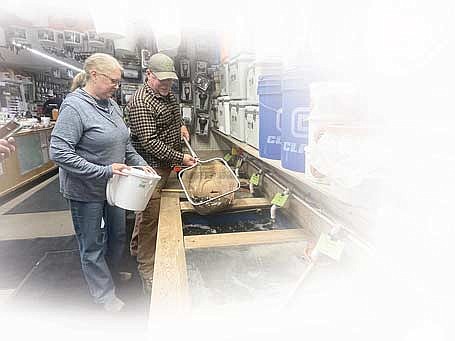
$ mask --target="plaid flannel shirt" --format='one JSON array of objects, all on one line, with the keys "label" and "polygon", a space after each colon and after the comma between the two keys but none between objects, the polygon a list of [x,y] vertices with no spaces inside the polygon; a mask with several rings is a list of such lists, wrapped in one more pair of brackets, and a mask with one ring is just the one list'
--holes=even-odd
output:
[{"label": "plaid flannel shirt", "polygon": [[181,142],[181,129],[183,122],[180,113],[179,106],[175,97],[171,92],[168,96],[162,96],[157,92],[153,91],[147,83],[133,95],[126,107],[125,114],[126,121],[130,128],[132,144],[136,150],[144,159],[149,165],[155,168],[161,168],[170,167],[177,164],[182,164],[183,156]]}]

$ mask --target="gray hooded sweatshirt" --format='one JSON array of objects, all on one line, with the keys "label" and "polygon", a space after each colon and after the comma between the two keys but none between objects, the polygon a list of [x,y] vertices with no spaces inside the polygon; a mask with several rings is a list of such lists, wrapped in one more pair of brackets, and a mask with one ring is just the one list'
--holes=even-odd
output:
[{"label": "gray hooded sweatshirt", "polygon": [[113,176],[112,163],[125,163],[129,165],[147,165],[143,158],[136,152],[130,142],[128,129],[124,122],[121,110],[115,102],[110,99],[106,101],[106,106],[100,105],[95,99],[82,89],[76,89],[75,91],[67,95],[61,106],[58,119],[51,135],[50,148],[50,157],[59,167],[60,189],[65,198],[80,201],[89,202],[106,200],[106,187],[108,179]]}]

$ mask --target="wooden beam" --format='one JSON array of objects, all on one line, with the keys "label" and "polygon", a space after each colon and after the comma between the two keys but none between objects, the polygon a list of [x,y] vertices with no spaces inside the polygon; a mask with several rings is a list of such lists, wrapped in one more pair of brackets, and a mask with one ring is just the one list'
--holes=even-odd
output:
[{"label": "wooden beam", "polygon": [[220,247],[228,246],[261,244],[280,243],[295,241],[310,240],[314,239],[313,235],[302,229],[298,228],[296,229],[261,231],[253,232],[229,233],[208,235],[186,236],[184,238],[185,249]]},{"label": "wooden beam", "polygon": [[166,188],[165,188],[161,189],[160,192],[176,193],[184,193],[183,189]]},{"label": "wooden beam", "polygon": [[[240,210],[259,208],[267,208],[271,206],[270,200],[263,198],[244,198],[240,199],[234,199],[232,206],[231,206],[224,211]],[[194,208],[190,202],[180,202],[180,208],[182,213],[191,212],[196,212]]]},{"label": "wooden beam", "polygon": [[187,313],[190,306],[187,274],[180,208],[180,201],[178,193],[165,193],[161,194],[161,203],[158,227],[154,272],[150,310],[150,324],[160,321],[173,319],[177,316],[184,317]]}]

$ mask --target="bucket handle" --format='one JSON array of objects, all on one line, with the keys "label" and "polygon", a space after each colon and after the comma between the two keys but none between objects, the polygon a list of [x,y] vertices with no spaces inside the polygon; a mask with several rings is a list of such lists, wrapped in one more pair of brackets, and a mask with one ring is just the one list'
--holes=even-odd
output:
[{"label": "bucket handle", "polygon": [[[143,166],[129,166],[132,168],[142,169]],[[154,174],[159,176],[159,174],[151,167]]]},{"label": "bucket handle", "polygon": [[276,112],[281,109],[281,107],[277,109],[269,106],[260,101],[259,102],[259,106],[261,106],[271,111]]},{"label": "bucket handle", "polygon": [[282,124],[282,114],[283,112],[282,107],[276,109],[264,104],[263,102],[259,102],[259,105],[275,113],[276,113],[276,120],[275,125],[276,123],[276,127],[280,132],[281,130]]},{"label": "bucket handle", "polygon": [[[142,166],[130,166],[133,168],[141,169]],[[153,173],[156,175],[160,177],[160,175],[152,168]],[[155,179],[150,179],[148,183],[148,184],[152,184],[154,180]]]},{"label": "bucket handle", "polygon": [[[150,179],[148,183],[149,185],[152,184],[155,179]],[[141,169],[142,166],[130,166],[133,168]],[[154,174],[158,176],[160,176],[156,171],[152,168]],[[147,197],[148,193],[145,193],[145,197]]]}]

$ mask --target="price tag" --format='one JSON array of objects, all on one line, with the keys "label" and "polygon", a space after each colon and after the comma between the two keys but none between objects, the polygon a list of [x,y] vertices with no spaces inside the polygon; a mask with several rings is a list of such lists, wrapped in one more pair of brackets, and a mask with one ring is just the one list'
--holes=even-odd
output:
[{"label": "price tag", "polygon": [[339,260],[344,249],[345,244],[343,241],[339,240],[334,240],[326,233],[322,233],[315,247],[317,251],[328,256],[329,257],[337,261],[339,261]]},{"label": "price tag", "polygon": [[271,203],[280,207],[283,207],[287,200],[289,196],[288,194],[277,193],[274,197]]},{"label": "price tag", "polygon": [[232,147],[231,149],[231,153],[233,156],[238,155],[238,150],[236,148]]},{"label": "price tag", "polygon": [[232,159],[232,154],[228,153],[224,156],[224,160],[228,162]]},{"label": "price tag", "polygon": [[260,185],[259,184],[260,179],[260,175],[256,173],[257,174],[253,174],[250,179],[250,183],[256,186]]}]

